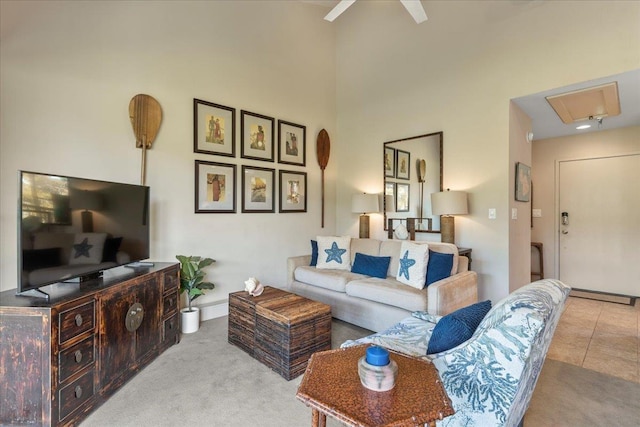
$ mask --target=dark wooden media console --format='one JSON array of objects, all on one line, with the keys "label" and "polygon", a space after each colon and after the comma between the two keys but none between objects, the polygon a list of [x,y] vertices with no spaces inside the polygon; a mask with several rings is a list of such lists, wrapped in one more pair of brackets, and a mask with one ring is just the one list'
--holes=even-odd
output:
[{"label": "dark wooden media console", "polygon": [[64,283],[43,287],[44,291],[50,294],[50,300],[15,295],[15,289],[0,293],[0,409],[0,425],[26,425],[39,426],[76,425],[157,356],[180,339],[178,303],[179,281],[178,277],[179,265],[172,263],[156,263],[153,267],[135,268],[119,267],[105,272],[105,277],[80,283]]}]

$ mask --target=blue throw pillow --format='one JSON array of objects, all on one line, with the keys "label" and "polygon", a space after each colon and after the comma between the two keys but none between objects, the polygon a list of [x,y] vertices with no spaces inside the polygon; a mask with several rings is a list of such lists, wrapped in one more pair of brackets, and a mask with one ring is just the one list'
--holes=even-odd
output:
[{"label": "blue throw pillow", "polygon": [[368,275],[369,276],[385,279],[387,277],[387,273],[391,257],[380,257],[367,255],[360,253],[356,253],[354,262],[352,267],[351,272]]},{"label": "blue throw pillow", "polygon": [[316,266],[317,262],[318,254],[318,245],[316,240],[311,240],[311,246],[312,250],[310,266]]},{"label": "blue throw pillow", "polygon": [[461,344],[469,339],[473,334],[485,316],[491,308],[491,301],[487,300],[460,309],[445,316],[439,320],[434,329],[428,344],[427,354],[439,353],[448,350]]},{"label": "blue throw pillow", "polygon": [[426,278],[426,286],[427,286],[435,282],[450,276],[453,265],[453,254],[445,254],[429,250],[429,255]]}]

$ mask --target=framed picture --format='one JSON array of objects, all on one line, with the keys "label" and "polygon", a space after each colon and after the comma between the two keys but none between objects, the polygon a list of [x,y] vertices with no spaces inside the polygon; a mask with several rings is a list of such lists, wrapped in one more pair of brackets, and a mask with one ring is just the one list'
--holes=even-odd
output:
[{"label": "framed picture", "polygon": [[294,212],[307,212],[307,199],[306,188],[307,174],[304,172],[300,172],[281,170],[279,172],[279,192],[280,196],[279,205],[279,212],[283,213]]},{"label": "framed picture", "polygon": [[244,158],[274,162],[274,118],[241,110],[241,157]]},{"label": "framed picture", "polygon": [[199,153],[212,154],[224,156],[235,157],[235,109],[201,100],[193,99],[194,115],[194,152]]},{"label": "framed picture", "polygon": [[409,198],[410,184],[396,183],[396,212],[409,212]]},{"label": "framed picture", "polygon": [[516,178],[515,183],[515,201],[529,202],[531,194],[531,178],[530,167],[522,163],[518,162],[516,165],[516,169],[515,174]]},{"label": "framed picture", "polygon": [[235,190],[236,172],[236,165],[195,160],[195,213],[236,213],[236,194]]},{"label": "framed picture", "polygon": [[275,213],[275,208],[274,200],[275,198],[275,170],[273,169],[255,167],[242,165],[242,206],[241,211],[244,213]]},{"label": "framed picture", "polygon": [[385,147],[384,152],[384,176],[387,177],[395,178],[395,149]]},{"label": "framed picture", "polygon": [[306,126],[299,125],[281,120],[278,120],[278,161],[279,163],[303,166],[306,164]]},{"label": "framed picture", "polygon": [[411,170],[410,158],[411,154],[409,152],[397,149],[396,152],[396,178],[401,179],[410,180],[410,168]]},{"label": "framed picture", "polygon": [[386,212],[395,212],[395,190],[396,182],[385,182],[385,190],[384,205],[385,203],[384,210]]}]

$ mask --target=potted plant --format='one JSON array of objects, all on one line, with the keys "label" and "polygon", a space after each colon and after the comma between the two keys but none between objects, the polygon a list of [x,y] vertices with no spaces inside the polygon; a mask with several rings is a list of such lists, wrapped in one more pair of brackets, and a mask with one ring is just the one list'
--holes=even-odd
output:
[{"label": "potted plant", "polygon": [[176,257],[180,262],[181,266],[180,275],[180,293],[186,293],[188,306],[181,310],[181,331],[184,333],[191,333],[196,332],[199,328],[200,319],[199,314],[199,308],[192,306],[192,302],[197,298],[203,294],[205,289],[214,289],[215,285],[211,282],[203,281],[206,274],[203,269],[216,261],[214,259],[197,256],[189,256],[177,255]]}]

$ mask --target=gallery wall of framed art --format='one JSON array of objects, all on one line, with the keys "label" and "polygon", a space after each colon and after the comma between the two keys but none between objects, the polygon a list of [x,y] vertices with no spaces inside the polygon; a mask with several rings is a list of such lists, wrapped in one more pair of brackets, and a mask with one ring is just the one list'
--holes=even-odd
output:
[{"label": "gallery wall of framed art", "polygon": [[[240,109],[239,138],[236,138],[236,108],[201,99],[193,98],[194,139],[193,150],[197,155],[222,156],[221,162],[202,159],[195,159],[195,180],[194,185],[195,213],[303,213],[307,211],[306,126],[267,115]],[[287,170],[270,167],[264,167],[263,163],[287,165]],[[236,205],[239,196],[240,210]],[[234,162],[230,158],[239,159]],[[239,142],[240,148],[235,147]]]}]

